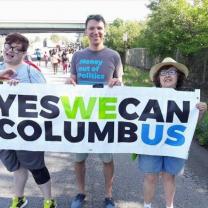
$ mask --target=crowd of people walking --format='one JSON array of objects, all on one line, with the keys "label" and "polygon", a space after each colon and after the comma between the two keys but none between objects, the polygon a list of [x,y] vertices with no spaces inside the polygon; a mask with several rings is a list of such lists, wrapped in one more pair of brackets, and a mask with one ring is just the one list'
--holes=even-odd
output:
[{"label": "crowd of people walking", "polygon": [[[85,22],[86,30],[86,34],[89,40],[89,48],[74,52],[74,50],[66,48],[62,49],[58,47],[44,53],[43,59],[46,67],[50,61],[55,75],[61,66],[63,73],[67,73],[70,67],[70,77],[66,79],[66,84],[79,85],[85,84],[90,85],[94,85],[98,83],[104,85],[109,85],[110,87],[123,85],[123,67],[119,53],[104,46],[104,39],[106,28],[106,23],[104,19],[101,15],[89,15]],[[10,208],[21,208],[26,207],[28,201],[24,194],[24,190],[28,177],[28,172],[31,172],[32,176],[42,192],[44,199],[43,208],[53,208],[60,207],[53,198],[51,191],[51,180],[49,171],[44,161],[44,152],[39,152],[8,150],[0,150],[0,158],[8,171],[13,172],[14,182],[13,188],[14,190],[14,197],[11,202]],[[164,182],[165,200],[166,208],[174,208],[174,199],[176,188],[176,184],[175,180],[176,176],[182,174],[185,164],[185,160],[178,158],[164,156],[146,155],[139,155],[138,161],[140,170],[144,173],[144,208],[151,208],[157,181],[160,174]],[[24,36],[18,33],[8,34],[5,40],[3,53],[4,61],[0,66],[0,76],[8,78],[12,74],[9,85],[17,85],[19,82],[24,83],[45,83],[45,78],[39,71],[29,64],[24,62],[29,43],[28,39]],[[165,58],[162,62],[153,66],[150,71],[150,78],[156,87],[165,88],[172,88],[176,90],[183,90],[183,81],[187,78],[189,71],[187,67],[171,58]],[[86,197],[85,184],[86,161],[88,157],[88,153],[77,153],[75,158],[74,169],[77,181],[78,192],[70,204],[69,208],[82,208]],[[103,200],[105,208],[115,208],[116,206],[112,194],[114,174],[114,165],[113,154],[104,153],[98,155],[103,165],[103,173],[105,181],[105,188],[104,190],[105,196]],[[207,110],[207,104],[203,102],[199,102],[196,107],[199,111],[199,118],[200,120]],[[81,70],[83,66],[88,69],[86,77],[86,72]],[[37,60],[40,67],[41,56]],[[93,76],[96,72],[100,76]],[[92,67],[92,63],[96,65]]]},{"label": "crowd of people walking", "polygon": [[[51,65],[53,69],[54,74],[56,74],[58,70],[58,68],[62,68],[64,74],[66,74],[68,71],[70,67],[71,63],[72,56],[74,52],[74,49],[68,48],[61,49],[59,46],[58,48],[56,48],[49,50],[49,59],[51,63]],[[44,60],[45,62],[47,61],[45,60]]]},{"label": "crowd of people walking", "polygon": [[59,70],[66,74],[69,72],[71,64],[71,61],[73,54],[77,49],[68,46],[64,47],[61,48],[58,44],[57,46],[49,50],[46,51],[45,50],[43,55],[41,54],[40,49],[36,49],[35,55],[36,55],[35,59],[33,61],[29,54],[26,55],[26,61],[34,62],[35,63],[37,67],[41,67],[41,62],[44,62],[44,66],[45,68],[52,67],[54,75],[55,74],[59,71],[57,70]]}]

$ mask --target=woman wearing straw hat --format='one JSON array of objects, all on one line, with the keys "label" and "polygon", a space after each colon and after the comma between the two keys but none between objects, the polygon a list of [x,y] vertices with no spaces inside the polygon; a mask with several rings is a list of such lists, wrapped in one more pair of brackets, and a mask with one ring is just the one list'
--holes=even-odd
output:
[{"label": "woman wearing straw hat", "polygon": [[[176,175],[179,175],[183,173],[185,161],[184,159],[166,156],[158,156],[144,155],[140,155],[138,161],[139,159],[139,167],[144,173],[144,208],[151,208],[151,203],[153,199],[155,192],[156,184],[160,175],[162,177],[165,195],[166,205],[167,208],[173,208],[173,203],[175,192],[176,187],[175,183],[175,179]],[[170,57],[164,59],[161,63],[157,64],[151,68],[150,73],[150,78],[154,83],[156,87],[167,88],[173,88],[177,90],[181,89],[184,79],[187,78],[189,72],[188,68],[184,65],[175,61]],[[199,119],[201,119],[204,114],[207,110],[207,105],[208,104],[201,102],[196,105],[199,111]]]}]

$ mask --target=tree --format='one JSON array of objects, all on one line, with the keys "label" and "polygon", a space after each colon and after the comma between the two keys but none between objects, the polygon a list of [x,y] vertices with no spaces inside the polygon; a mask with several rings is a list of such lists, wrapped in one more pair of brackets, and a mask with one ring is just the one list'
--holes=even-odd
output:
[{"label": "tree", "polygon": [[83,36],[81,39],[81,44],[83,48],[85,48],[89,46],[89,41],[87,36]]},{"label": "tree", "polygon": [[[121,53],[124,53],[126,48],[132,48],[136,46],[137,39],[143,26],[144,25],[140,22],[136,21],[124,21],[121,19],[115,19],[113,23],[109,25],[106,36],[105,43],[107,46]],[[124,34],[127,34],[127,39],[126,43],[124,42],[123,37]]]},{"label": "tree", "polygon": [[208,47],[208,14],[208,0],[195,0],[194,4],[192,5],[185,0],[155,0],[150,3],[150,8],[152,9],[152,13],[150,16],[146,26],[142,32],[139,38],[138,43],[140,46],[149,48],[151,53],[155,55],[166,56],[174,56],[179,50],[183,55],[187,55],[195,52],[201,49],[201,48]]},{"label": "tree", "polygon": [[157,10],[160,2],[160,0],[150,0],[149,6],[148,4],[147,6],[148,8],[153,11],[153,10]]},{"label": "tree", "polygon": [[57,44],[61,39],[61,37],[60,36],[56,34],[52,34],[50,37],[50,39],[52,42]]}]

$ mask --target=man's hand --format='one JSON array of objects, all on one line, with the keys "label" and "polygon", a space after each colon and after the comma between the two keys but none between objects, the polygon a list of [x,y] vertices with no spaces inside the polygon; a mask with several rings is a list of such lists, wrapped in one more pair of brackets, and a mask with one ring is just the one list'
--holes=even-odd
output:
[{"label": "man's hand", "polygon": [[122,85],[122,81],[118,78],[115,78],[111,79],[108,83],[109,87],[117,86],[121,86]]},{"label": "man's hand", "polygon": [[67,78],[65,82],[65,84],[73,84],[71,85],[76,86],[76,82],[74,78],[72,77],[68,78]]}]

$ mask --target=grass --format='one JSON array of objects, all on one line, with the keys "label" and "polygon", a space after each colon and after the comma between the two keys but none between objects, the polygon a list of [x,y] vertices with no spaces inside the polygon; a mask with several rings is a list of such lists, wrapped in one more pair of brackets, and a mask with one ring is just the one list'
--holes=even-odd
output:
[{"label": "grass", "polygon": [[136,86],[149,87],[153,86],[149,78],[149,71],[145,70],[142,70],[131,66],[125,65],[124,70],[124,78],[123,76],[124,81],[124,85],[129,86]]}]

